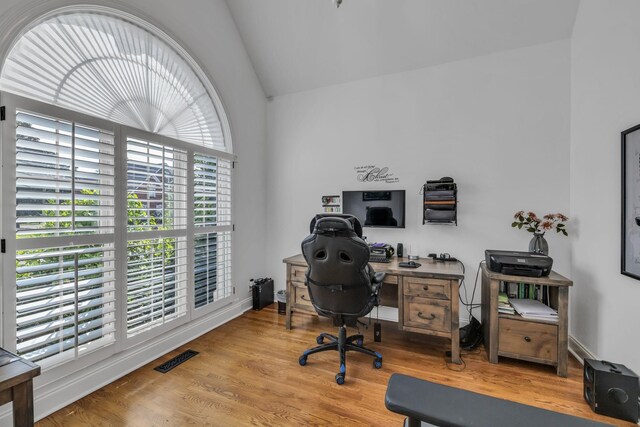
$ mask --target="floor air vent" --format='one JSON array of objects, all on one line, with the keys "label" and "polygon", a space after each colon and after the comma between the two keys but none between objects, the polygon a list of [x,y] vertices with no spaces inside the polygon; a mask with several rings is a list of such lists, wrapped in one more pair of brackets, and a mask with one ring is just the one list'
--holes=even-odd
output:
[{"label": "floor air vent", "polygon": [[190,349],[164,363],[154,368],[154,370],[162,373],[166,373],[182,363],[193,357],[199,353]]}]

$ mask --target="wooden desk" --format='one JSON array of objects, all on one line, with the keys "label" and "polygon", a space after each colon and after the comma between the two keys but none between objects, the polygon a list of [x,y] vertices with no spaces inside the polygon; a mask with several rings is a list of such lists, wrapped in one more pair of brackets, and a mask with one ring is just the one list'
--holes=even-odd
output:
[{"label": "wooden desk", "polygon": [[[568,299],[569,287],[573,285],[572,281],[553,271],[546,277],[534,277],[514,276],[491,272],[483,262],[482,267],[482,320],[485,346],[490,363],[498,363],[498,356],[508,357],[556,366],[558,376],[567,377],[568,355]],[[525,319],[518,315],[498,313],[498,302],[499,286],[501,281],[513,283],[521,283],[540,285],[549,287],[550,306],[558,311],[558,322]]]},{"label": "wooden desk", "polygon": [[13,401],[13,412],[14,426],[18,427],[29,426],[33,426],[34,422],[33,399],[33,386],[32,379],[40,374],[40,367],[26,360],[4,350],[0,348],[0,361],[5,360],[10,356],[12,361],[0,367],[0,406]]},{"label": "wooden desk", "polygon": [[[380,300],[382,306],[398,307],[398,326],[400,330],[449,338],[451,342],[452,363],[460,363],[459,338],[459,285],[464,276],[461,265],[456,262],[445,262],[422,259],[416,261],[423,265],[416,269],[399,267],[399,262],[408,260],[395,258],[389,263],[370,263],[375,271],[387,273],[383,283]],[[291,330],[292,314],[296,312],[300,313],[315,314],[316,312],[311,303],[305,283],[305,274],[307,270],[307,264],[303,255],[299,254],[282,260],[286,265],[287,291],[286,328]]]}]

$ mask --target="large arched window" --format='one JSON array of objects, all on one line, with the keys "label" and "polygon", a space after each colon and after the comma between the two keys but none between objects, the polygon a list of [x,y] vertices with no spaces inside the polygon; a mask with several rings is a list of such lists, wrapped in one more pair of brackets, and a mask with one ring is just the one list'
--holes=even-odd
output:
[{"label": "large arched window", "polygon": [[3,299],[4,346],[44,366],[75,360],[97,351],[109,355],[167,331],[230,302],[233,289],[231,271],[231,247],[232,239],[231,198],[233,157],[226,118],[217,95],[196,62],[161,31],[135,17],[102,7],[61,8],[35,21],[16,39],[1,68],[0,85],[6,118],[2,125],[2,151],[4,158],[2,220],[8,256],[3,258]]}]

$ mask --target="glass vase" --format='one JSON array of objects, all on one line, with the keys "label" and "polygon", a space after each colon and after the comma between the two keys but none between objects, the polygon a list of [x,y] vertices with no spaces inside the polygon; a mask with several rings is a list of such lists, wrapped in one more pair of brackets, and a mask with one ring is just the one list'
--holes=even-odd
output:
[{"label": "glass vase", "polygon": [[529,252],[542,253],[540,254],[548,255],[549,250],[548,248],[548,244],[544,237],[544,233],[534,233],[533,237],[529,244]]}]

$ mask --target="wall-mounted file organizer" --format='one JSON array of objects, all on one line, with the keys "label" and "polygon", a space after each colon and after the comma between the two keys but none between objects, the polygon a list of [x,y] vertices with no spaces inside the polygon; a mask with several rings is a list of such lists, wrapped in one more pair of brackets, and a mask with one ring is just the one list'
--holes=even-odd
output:
[{"label": "wall-mounted file organizer", "polygon": [[423,187],[423,224],[444,224],[457,225],[457,186],[453,179],[448,177],[444,177],[438,180],[428,180]]},{"label": "wall-mounted file organizer", "polygon": [[341,213],[341,195],[323,195],[322,198],[322,212],[327,213]]}]

